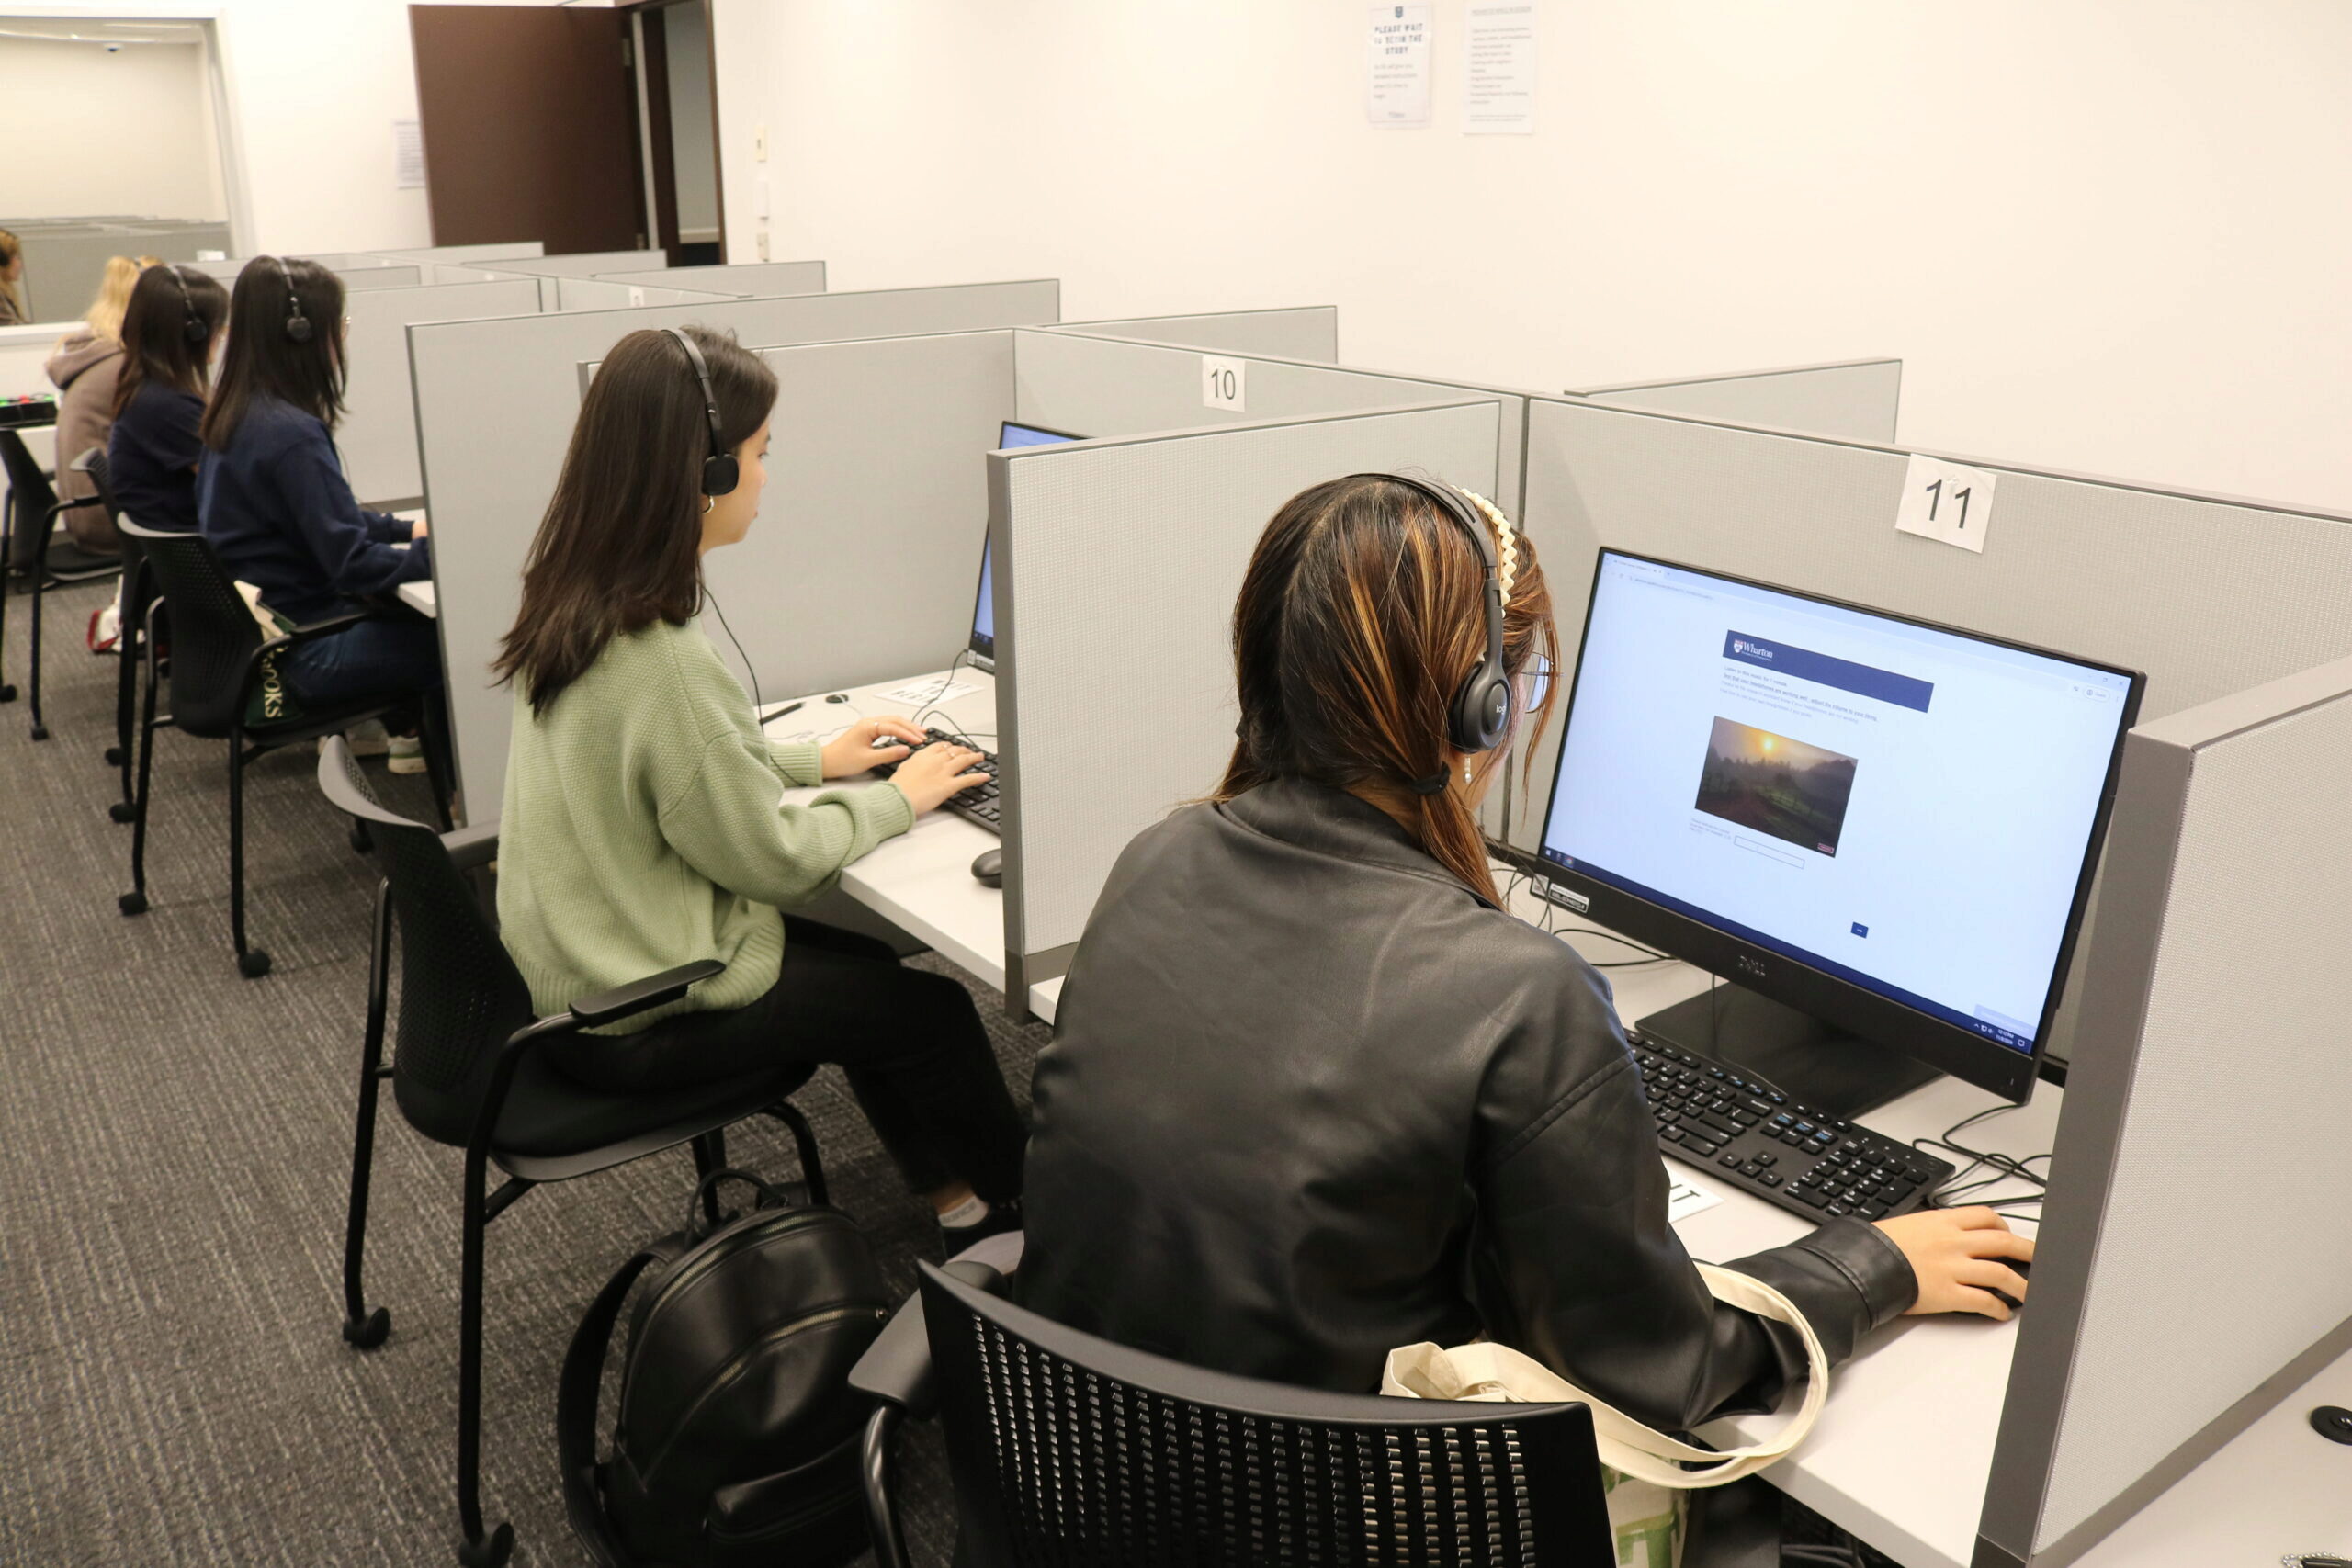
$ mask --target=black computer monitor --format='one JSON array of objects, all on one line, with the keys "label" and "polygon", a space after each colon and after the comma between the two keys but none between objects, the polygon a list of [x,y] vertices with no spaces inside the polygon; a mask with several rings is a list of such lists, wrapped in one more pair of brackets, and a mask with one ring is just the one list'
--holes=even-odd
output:
[{"label": "black computer monitor", "polygon": [[2042,1057],[2109,817],[2124,735],[2135,719],[2145,677],[2123,669],[1698,569],[1604,548],[1600,551],[1539,852],[1554,901],[1733,982],[1639,1022],[1645,1035],[1745,1066],[1804,1103],[1851,1117],[1945,1071],[2017,1102],[2029,1098]]},{"label": "black computer monitor", "polygon": [[[995,648],[990,548],[984,540],[983,563],[967,649],[975,666],[992,671]],[[1001,424],[999,450],[1080,440],[1078,435],[1004,420]]]}]

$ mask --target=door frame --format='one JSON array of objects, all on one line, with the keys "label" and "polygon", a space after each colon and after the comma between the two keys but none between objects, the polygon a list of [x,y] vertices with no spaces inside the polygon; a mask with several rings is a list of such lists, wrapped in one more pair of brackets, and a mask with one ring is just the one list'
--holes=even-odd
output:
[{"label": "door frame", "polygon": [[683,243],[679,232],[668,76],[666,28],[661,25],[662,14],[681,6],[698,6],[703,18],[711,118],[711,139],[718,247],[722,265],[727,258],[726,196],[721,166],[716,23],[711,0],[636,0],[620,7],[629,14],[636,73],[640,152],[650,244],[662,247],[671,265],[678,265]]}]

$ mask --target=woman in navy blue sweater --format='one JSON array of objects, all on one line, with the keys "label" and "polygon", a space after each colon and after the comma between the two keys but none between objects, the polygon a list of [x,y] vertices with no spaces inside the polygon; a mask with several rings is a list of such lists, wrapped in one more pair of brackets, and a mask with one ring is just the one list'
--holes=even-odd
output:
[{"label": "woman in navy blue sweater", "polygon": [[122,327],[123,364],[119,374],[107,453],[111,486],[117,501],[132,522],[150,528],[194,531],[198,526],[196,483],[201,447],[199,426],[209,385],[210,360],[228,320],[228,291],[210,275],[166,263],[143,272],[132,290]]},{"label": "woman in navy blue sweater", "polygon": [[[262,256],[246,265],[234,284],[227,352],[200,431],[206,449],[196,487],[199,526],[232,577],[258,587],[264,605],[300,625],[363,607],[383,607],[401,584],[430,576],[425,528],[357,505],[332,438],[345,388],[343,287],[337,276],[313,261]],[[435,629],[424,618],[401,612],[294,647],[282,667],[297,702],[315,706],[380,694],[415,694],[432,732],[439,733],[442,673]]]}]

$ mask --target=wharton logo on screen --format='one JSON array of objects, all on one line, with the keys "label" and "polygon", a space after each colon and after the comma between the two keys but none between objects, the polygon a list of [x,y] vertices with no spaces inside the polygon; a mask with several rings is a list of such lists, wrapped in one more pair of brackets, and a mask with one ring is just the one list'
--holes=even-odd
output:
[{"label": "wharton logo on screen", "polygon": [[1772,670],[1788,676],[1924,713],[1928,711],[1934,688],[1932,682],[1735,631],[1727,634],[1724,652],[1724,659]]}]

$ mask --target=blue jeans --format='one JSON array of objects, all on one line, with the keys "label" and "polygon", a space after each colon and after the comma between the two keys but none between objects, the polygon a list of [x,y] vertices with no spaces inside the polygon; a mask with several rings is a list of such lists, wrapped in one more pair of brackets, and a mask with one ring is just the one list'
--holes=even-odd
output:
[{"label": "blue jeans", "polygon": [[340,632],[299,645],[281,656],[281,668],[297,701],[307,707],[321,708],[372,697],[416,696],[428,748],[446,758],[447,728],[442,693],[443,676],[437,633],[430,620],[405,615],[365,621]]}]

